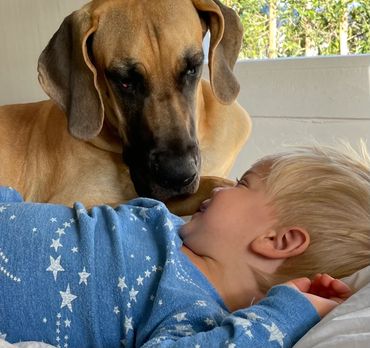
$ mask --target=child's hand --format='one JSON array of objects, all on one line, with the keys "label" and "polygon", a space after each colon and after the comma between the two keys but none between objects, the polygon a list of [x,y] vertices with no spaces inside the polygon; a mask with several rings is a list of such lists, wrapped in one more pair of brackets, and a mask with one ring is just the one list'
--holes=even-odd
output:
[{"label": "child's hand", "polygon": [[315,308],[319,314],[321,318],[323,317],[339,304],[351,296],[353,292],[350,287],[343,282],[326,274],[317,274],[313,280],[306,278],[300,278],[294,279],[286,283],[285,284],[294,288],[302,292]]}]

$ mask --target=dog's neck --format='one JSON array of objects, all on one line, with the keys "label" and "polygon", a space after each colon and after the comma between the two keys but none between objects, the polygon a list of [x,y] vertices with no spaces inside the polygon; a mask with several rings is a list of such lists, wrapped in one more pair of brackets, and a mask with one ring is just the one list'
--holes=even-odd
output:
[{"label": "dog's neck", "polygon": [[122,141],[119,136],[117,132],[114,132],[114,131],[105,121],[101,131],[99,135],[88,141],[90,143],[96,147],[102,150],[119,154],[122,154]]}]

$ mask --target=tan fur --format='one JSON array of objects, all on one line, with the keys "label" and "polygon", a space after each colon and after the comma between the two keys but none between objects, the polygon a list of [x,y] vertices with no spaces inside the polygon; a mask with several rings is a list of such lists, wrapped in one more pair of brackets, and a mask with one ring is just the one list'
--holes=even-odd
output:
[{"label": "tan fur", "polygon": [[[70,19],[77,28],[84,27],[80,35],[76,32],[73,40],[77,47],[82,44],[82,53],[73,53],[72,58],[78,60],[85,66],[87,79],[78,78],[86,84],[84,89],[79,86],[74,90],[67,86],[56,85],[49,76],[48,66],[49,53],[46,49],[40,59],[40,83],[53,100],[29,104],[0,106],[0,184],[11,186],[21,192],[26,200],[42,202],[55,202],[70,205],[77,200],[89,206],[102,203],[115,204],[135,197],[136,193],[129,175],[129,169],[122,161],[122,142],[125,149],[126,125],[125,114],[120,110],[118,102],[104,76],[104,68],[116,60],[126,57],[140,57],[148,75],[148,79],[153,85],[152,96],[148,105],[149,112],[153,111],[153,130],[171,120],[154,116],[162,114],[160,100],[168,98],[175,87],[171,83],[171,73],[176,67],[176,51],[195,40],[201,45],[204,24],[199,20],[193,5],[216,14],[219,21],[218,30],[223,30],[222,14],[216,3],[210,0],[179,1],[177,12],[170,8],[173,2],[164,0],[154,2],[158,9],[156,29],[150,24],[152,19],[145,17],[145,11],[141,12],[140,27],[135,18],[126,18],[128,23],[119,22],[118,12],[126,9],[134,2],[118,0],[105,1],[94,1],[72,15]],[[235,100],[237,93],[227,86],[220,86],[220,77],[227,73],[231,80],[225,77],[225,84],[236,85],[231,72],[217,72],[217,68],[224,70],[216,52],[218,43],[213,41],[210,53],[211,84],[203,80],[198,84],[196,102],[196,128],[202,160],[201,175],[227,176],[237,155],[250,133],[251,123],[248,115]],[[93,42],[94,62],[90,61],[85,43],[93,32],[95,36]],[[85,113],[98,115],[92,120],[88,120],[81,126],[79,117]],[[163,16],[159,2],[178,16]],[[182,104],[174,97],[172,106],[181,110]],[[223,53],[222,59],[231,61],[231,69],[235,61]],[[76,111],[69,107],[71,97],[77,107]],[[131,26],[130,32],[121,32],[127,25]],[[191,24],[191,30],[178,28]],[[164,25],[158,33],[158,21]],[[143,6],[152,6],[153,2],[146,2]],[[184,117],[184,128],[188,126]],[[89,86],[85,80],[92,81]],[[74,75],[72,70],[67,75]],[[176,30],[170,28],[175,25]]]}]

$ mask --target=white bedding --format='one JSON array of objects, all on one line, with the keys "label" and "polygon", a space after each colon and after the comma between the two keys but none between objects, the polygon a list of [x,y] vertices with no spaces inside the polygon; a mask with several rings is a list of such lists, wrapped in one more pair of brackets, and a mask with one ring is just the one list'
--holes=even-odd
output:
[{"label": "white bedding", "polygon": [[304,336],[293,348],[370,348],[370,266],[369,266],[347,278],[343,279],[352,287],[358,291],[346,301],[335,309],[325,317]]},{"label": "white bedding", "polygon": [[[358,291],[346,301],[331,312],[305,335],[293,348],[370,348],[370,266],[369,266],[344,279],[351,287]],[[0,348],[53,348],[53,346],[38,342],[23,342],[15,344],[11,344],[0,338]]]}]

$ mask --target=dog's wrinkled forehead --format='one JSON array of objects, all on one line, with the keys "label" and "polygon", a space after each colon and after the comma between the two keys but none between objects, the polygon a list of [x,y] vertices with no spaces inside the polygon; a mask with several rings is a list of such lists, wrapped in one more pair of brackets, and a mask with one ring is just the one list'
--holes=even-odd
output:
[{"label": "dog's wrinkled forehead", "polygon": [[187,52],[201,50],[203,33],[200,18],[192,2],[187,0],[179,1],[118,1],[107,2],[94,12],[94,16],[98,16],[98,29],[94,35],[93,50],[96,62],[101,68],[111,66],[114,61],[124,60],[128,57],[141,62],[144,66],[148,67],[161,61],[169,67],[178,65],[178,59]]}]

